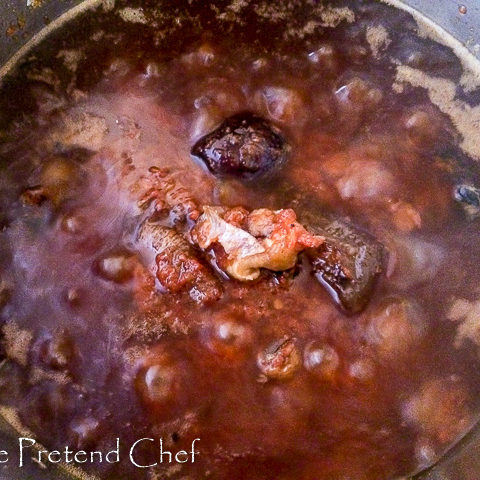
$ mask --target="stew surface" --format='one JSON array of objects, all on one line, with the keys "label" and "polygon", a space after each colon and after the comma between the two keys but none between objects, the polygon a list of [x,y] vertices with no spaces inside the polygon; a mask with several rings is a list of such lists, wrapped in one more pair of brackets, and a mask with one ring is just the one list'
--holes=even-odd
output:
[{"label": "stew surface", "polygon": [[[459,119],[458,110],[479,100],[476,88],[461,88],[462,64],[447,47],[418,34],[418,24],[407,14],[373,1],[323,3],[302,0],[285,2],[156,2],[118,1],[113,10],[106,4],[58,30],[22,60],[0,91],[0,311],[1,333],[0,404],[10,420],[13,415],[48,448],[108,452],[118,437],[125,452],[138,438],[162,438],[164,450],[189,450],[197,437],[195,462],[169,463],[138,469],[122,455],[121,463],[94,462],[81,467],[106,479],[220,479],[385,480],[407,475],[432,464],[470,429],[480,411],[479,323],[480,185],[476,140],[469,138],[468,118]],[[158,462],[158,443],[144,442],[134,453],[139,464]],[[448,107],[435,93],[439,88],[457,95]]]}]

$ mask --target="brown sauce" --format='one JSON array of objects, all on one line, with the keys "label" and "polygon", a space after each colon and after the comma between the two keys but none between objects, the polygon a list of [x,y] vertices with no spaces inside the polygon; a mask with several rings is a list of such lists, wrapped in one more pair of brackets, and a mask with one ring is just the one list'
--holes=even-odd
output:
[{"label": "brown sauce", "polygon": [[[455,197],[458,185],[480,186],[478,164],[459,147],[461,139],[447,116],[431,103],[425,90],[408,86],[394,93],[395,61],[457,83],[461,75],[461,63],[447,48],[415,35],[415,23],[408,15],[374,2],[342,2],[342,10],[321,9],[315,2],[288,2],[283,10],[268,3],[215,3],[210,9],[187,1],[176,7],[145,1],[129,23],[134,2],[119,2],[115,10],[88,13],[52,35],[19,65],[17,73],[4,81],[0,95],[0,258],[2,353],[0,404],[17,407],[22,422],[49,449],[111,450],[118,436],[125,448],[142,437],[161,437],[171,451],[186,449],[199,437],[197,461],[148,469],[135,468],[128,462],[85,466],[102,478],[155,478],[385,480],[409,474],[433,463],[471,427],[480,409],[477,320],[480,242],[474,188],[467,209]],[[221,291],[220,300],[204,305],[189,291],[168,292],[151,274],[152,250],[138,240],[138,230],[148,213],[138,207],[152,166],[169,170],[159,190],[172,193],[175,204],[161,220],[183,234],[188,226],[177,211],[192,198],[199,205],[294,210],[299,218],[321,210],[371,235],[387,249],[386,265],[365,311],[346,316],[315,277],[307,256],[301,253],[296,267],[285,272],[262,271],[258,280],[240,283],[212,270]],[[276,125],[291,145],[289,160],[270,177],[249,180],[215,176],[189,154],[192,146],[229,116],[248,110]],[[475,92],[463,94],[465,101],[474,101]],[[147,463],[156,453],[143,451]]]}]

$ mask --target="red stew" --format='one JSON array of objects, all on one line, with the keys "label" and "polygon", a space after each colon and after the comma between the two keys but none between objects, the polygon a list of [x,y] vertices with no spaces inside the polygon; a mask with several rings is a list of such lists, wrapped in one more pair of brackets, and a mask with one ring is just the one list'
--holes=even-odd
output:
[{"label": "red stew", "polygon": [[[448,48],[416,36],[416,23],[406,14],[376,2],[339,2],[332,8],[301,0],[278,5],[272,2],[175,2],[118,2],[114,10],[89,12],[50,36],[4,81],[0,95],[0,264],[2,347],[0,404],[15,407],[23,424],[47,447],[108,452],[118,436],[124,449],[143,437],[162,438],[165,450],[187,450],[198,437],[196,461],[140,469],[129,463],[84,465],[102,478],[386,480],[405,475],[431,464],[469,429],[480,406],[478,362],[478,282],[480,175],[474,157],[460,148],[461,139],[448,116],[430,102],[427,89],[396,81],[398,63],[457,83],[462,65]],[[157,445],[144,444],[137,452],[139,464],[157,462]],[[475,93],[466,93],[461,100],[473,102]]]}]

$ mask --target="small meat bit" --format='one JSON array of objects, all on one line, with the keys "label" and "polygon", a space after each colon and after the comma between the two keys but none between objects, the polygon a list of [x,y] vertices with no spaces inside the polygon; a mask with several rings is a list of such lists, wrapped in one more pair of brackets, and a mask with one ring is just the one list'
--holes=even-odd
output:
[{"label": "small meat bit", "polygon": [[284,380],[292,377],[296,370],[300,367],[301,361],[300,355],[293,339],[286,337],[271,344],[268,348],[260,353],[257,358],[257,365],[265,376],[270,379]]},{"label": "small meat bit", "polygon": [[146,209],[152,202],[156,212],[166,211],[173,213],[178,220],[190,219],[191,220],[196,220],[200,214],[195,201],[187,190],[176,180],[168,169],[163,169],[153,166],[149,170],[150,175],[142,179],[147,189],[138,203],[138,206],[142,209]]},{"label": "small meat bit", "polygon": [[140,228],[138,239],[155,250],[155,275],[162,287],[172,293],[176,293],[187,290],[192,298],[196,303],[203,304],[211,303],[219,299],[222,293],[220,283],[208,266],[199,258],[199,254],[194,249],[181,235],[171,228],[147,221]]},{"label": "small meat bit", "polygon": [[384,247],[366,234],[343,222],[329,219],[319,211],[314,213],[311,209],[309,214],[302,218],[303,222],[314,232],[325,237],[325,242],[317,248],[308,250],[308,254],[316,277],[327,290],[338,305],[345,311],[352,314],[362,311],[366,306],[371,296],[377,276],[383,271],[384,255]]},{"label": "small meat bit", "polygon": [[312,248],[319,247],[323,241],[323,237],[311,235],[304,227],[297,222],[295,212],[290,209],[274,211],[263,209],[254,210],[249,215],[247,211],[238,208],[230,210],[220,207],[204,206],[204,212],[191,231],[191,238],[203,251],[218,244],[223,248],[226,254],[226,259],[218,266],[223,269],[232,277],[241,281],[254,280],[259,277],[261,268],[276,271],[283,271],[294,267],[299,253],[306,248]]},{"label": "small meat bit", "polygon": [[257,178],[266,174],[271,173],[283,165],[287,159],[289,148],[279,130],[264,120],[250,113],[241,113],[228,118],[215,130],[198,141],[191,150],[192,155],[202,160],[214,175],[231,175],[246,179]]}]

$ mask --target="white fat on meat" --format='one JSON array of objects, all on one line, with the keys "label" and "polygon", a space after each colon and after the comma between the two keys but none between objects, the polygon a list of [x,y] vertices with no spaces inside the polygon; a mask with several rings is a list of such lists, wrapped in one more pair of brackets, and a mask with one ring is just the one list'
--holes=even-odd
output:
[{"label": "white fat on meat", "polygon": [[192,239],[203,251],[216,244],[220,244],[229,259],[224,266],[225,271],[232,277],[241,281],[254,280],[259,277],[261,268],[276,271],[283,271],[294,267],[296,263],[298,254],[302,250],[309,247],[318,247],[323,241],[323,237],[314,236],[310,234],[297,222],[295,213],[291,210],[283,210],[273,211],[266,209],[256,210],[250,213],[244,212],[245,229],[231,223],[223,218],[230,210],[220,207],[205,206],[201,215],[191,232]]}]

